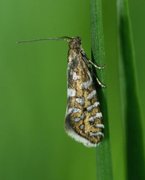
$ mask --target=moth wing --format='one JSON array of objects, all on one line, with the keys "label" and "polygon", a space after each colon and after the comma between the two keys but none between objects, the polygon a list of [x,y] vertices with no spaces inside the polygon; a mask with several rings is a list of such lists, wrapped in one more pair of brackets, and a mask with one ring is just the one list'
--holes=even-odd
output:
[{"label": "moth wing", "polygon": [[91,147],[96,147],[96,146],[101,140],[103,136],[103,130],[104,126],[102,123],[102,114],[100,111],[100,109],[97,94],[95,86],[92,77],[92,75],[88,67],[88,64],[84,60],[81,54],[79,54],[68,63],[68,91],[67,93],[68,97],[67,104],[66,117],[65,124],[66,132],[73,138],[77,141],[82,143],[86,146]]}]

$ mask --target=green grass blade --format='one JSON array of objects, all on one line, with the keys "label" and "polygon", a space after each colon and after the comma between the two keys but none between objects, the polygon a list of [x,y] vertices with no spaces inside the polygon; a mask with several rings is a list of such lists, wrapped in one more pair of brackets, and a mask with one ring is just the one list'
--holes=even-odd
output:
[{"label": "green grass blade", "polygon": [[[110,149],[108,125],[108,123],[107,118],[108,120],[107,114],[106,99],[105,90],[101,90],[101,92],[99,92],[100,98],[101,96],[100,102],[101,100],[101,106],[102,108],[105,126],[105,138],[104,140],[96,150],[96,155],[97,173],[97,180],[111,180],[113,179],[112,170],[112,166]],[[102,64],[104,64],[104,47],[102,19],[102,1],[100,0],[91,0],[91,20],[92,40],[92,53],[93,59],[97,61],[97,63]],[[101,76],[101,81],[102,79],[102,78],[101,74],[97,74]]]},{"label": "green grass blade", "polygon": [[127,180],[131,180],[144,179],[145,177],[145,165],[143,151],[143,140],[141,122],[141,115],[137,88],[137,84],[135,66],[135,60],[133,42],[131,27],[129,13],[128,1],[126,0],[118,0],[118,8],[119,26],[120,46],[121,50],[120,55],[121,55],[120,59],[122,60],[121,65],[122,63],[121,70],[123,73],[123,77],[121,83],[122,87],[126,87],[122,91],[123,96],[124,107],[123,112],[124,110],[124,123],[125,127],[126,143],[126,151],[127,173]]}]

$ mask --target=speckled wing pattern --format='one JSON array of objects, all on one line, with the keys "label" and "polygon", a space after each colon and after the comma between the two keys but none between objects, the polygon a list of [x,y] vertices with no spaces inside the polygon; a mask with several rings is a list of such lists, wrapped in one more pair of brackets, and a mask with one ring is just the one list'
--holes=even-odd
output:
[{"label": "speckled wing pattern", "polygon": [[65,128],[67,133],[73,138],[77,141],[82,143],[86,146],[91,147],[96,147],[96,145],[100,143],[100,142],[104,136],[103,131],[104,126],[102,122],[102,114],[100,111],[100,104],[98,100],[97,94],[94,82],[93,81],[92,75],[89,69],[89,60],[87,63],[87,59],[82,55],[83,50],[81,47],[81,42],[79,37],[77,38],[71,38],[73,39],[69,42],[68,65],[68,79],[67,106],[65,122]]}]

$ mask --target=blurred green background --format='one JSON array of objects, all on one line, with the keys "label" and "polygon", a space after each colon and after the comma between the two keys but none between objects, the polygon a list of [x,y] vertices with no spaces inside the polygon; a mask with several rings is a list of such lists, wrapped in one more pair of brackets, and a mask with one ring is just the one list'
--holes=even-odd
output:
[{"label": "blurred green background", "polygon": [[[90,48],[91,50],[90,31],[91,24],[90,15],[90,1],[76,0],[71,1],[65,0],[58,1],[48,0],[17,0],[9,1],[1,0],[0,3],[0,180],[7,180],[79,180],[96,179],[96,153],[95,149],[89,149],[80,144],[75,142],[66,135],[64,131],[64,119],[66,104],[66,80],[67,54],[68,48],[67,43],[58,41],[52,41],[29,44],[24,44],[18,45],[15,41],[49,37],[64,36],[62,35],[73,36],[80,35],[83,40],[83,47],[90,58]],[[106,69],[105,69],[107,89],[109,119],[110,125],[111,147],[113,163],[114,180],[124,180],[126,171],[125,162],[122,122],[121,116],[120,99],[118,49],[116,0],[110,0],[109,2],[103,1],[104,36],[106,55]],[[138,78],[139,97],[141,105],[142,119],[145,118],[144,104],[145,100],[145,93],[144,73],[145,63],[144,59],[145,55],[145,24],[144,20],[145,14],[145,1],[140,1],[130,0],[130,9],[133,31],[136,55],[136,66]],[[144,132],[145,132],[145,122],[141,121]]]}]

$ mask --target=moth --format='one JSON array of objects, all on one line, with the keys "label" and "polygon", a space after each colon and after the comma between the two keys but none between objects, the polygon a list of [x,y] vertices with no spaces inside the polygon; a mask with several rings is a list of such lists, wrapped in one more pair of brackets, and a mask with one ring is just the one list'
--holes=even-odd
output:
[{"label": "moth", "polygon": [[[104,136],[103,130],[104,128],[103,119],[102,114],[100,110],[100,103],[98,99],[97,92],[97,88],[93,78],[93,75],[90,66],[91,65],[99,69],[103,67],[98,66],[88,59],[82,47],[81,42],[81,37],[69,37],[63,36],[65,37],[56,38],[38,39],[27,41],[20,41],[17,43],[23,43],[46,40],[67,40],[69,48],[68,53],[68,57],[67,80],[67,105],[65,119],[65,129],[68,135],[75,139],[77,141],[81,143],[88,147],[96,147],[102,140]],[[97,82],[99,86],[104,87],[104,85],[100,82],[98,78],[96,78]]]},{"label": "moth", "polygon": [[[96,147],[101,141],[104,136],[103,131],[104,127],[102,114],[100,110],[100,103],[98,99],[96,88],[95,84],[93,80],[93,75],[90,69],[90,64],[94,66],[99,69],[102,67],[98,66],[88,59],[81,45],[81,41],[80,37],[75,37],[73,38],[68,38],[69,49],[68,54],[68,68],[67,73],[68,71],[67,79],[68,77],[67,92],[67,107],[65,121],[65,127],[67,134],[73,138],[77,141],[84,144],[85,146],[92,147]],[[98,78],[97,77],[97,81],[100,86],[104,87],[104,85],[100,82]]]}]

